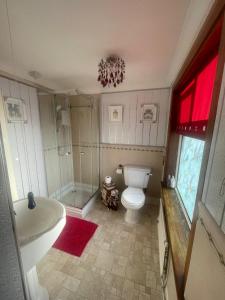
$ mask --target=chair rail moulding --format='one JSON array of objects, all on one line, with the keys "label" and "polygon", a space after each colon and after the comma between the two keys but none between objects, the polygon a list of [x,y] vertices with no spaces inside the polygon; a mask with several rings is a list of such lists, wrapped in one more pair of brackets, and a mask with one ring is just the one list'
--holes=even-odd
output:
[{"label": "chair rail moulding", "polygon": [[116,150],[133,151],[158,152],[165,154],[166,154],[166,150],[165,147],[150,146],[146,146],[130,145],[117,144],[101,143],[100,146],[101,149],[106,149],[112,150],[110,149]]}]

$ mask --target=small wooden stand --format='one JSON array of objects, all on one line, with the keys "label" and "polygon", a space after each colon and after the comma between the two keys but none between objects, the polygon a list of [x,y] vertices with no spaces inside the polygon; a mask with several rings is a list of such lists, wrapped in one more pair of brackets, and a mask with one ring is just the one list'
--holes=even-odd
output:
[{"label": "small wooden stand", "polygon": [[119,192],[116,188],[116,187],[115,183],[111,182],[110,184],[105,184],[107,183],[103,182],[103,186],[101,192],[101,198],[104,205],[110,209],[117,210],[119,205]]}]

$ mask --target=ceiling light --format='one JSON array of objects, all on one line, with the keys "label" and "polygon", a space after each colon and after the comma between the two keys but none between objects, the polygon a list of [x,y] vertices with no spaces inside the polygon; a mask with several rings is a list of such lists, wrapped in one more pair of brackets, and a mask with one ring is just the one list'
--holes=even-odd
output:
[{"label": "ceiling light", "polygon": [[104,60],[102,58],[98,66],[99,67],[98,72],[98,80],[102,85],[104,87],[108,86],[108,87],[112,86],[116,87],[119,84],[123,82],[125,73],[125,63],[123,59],[119,57],[115,56],[111,56]]}]

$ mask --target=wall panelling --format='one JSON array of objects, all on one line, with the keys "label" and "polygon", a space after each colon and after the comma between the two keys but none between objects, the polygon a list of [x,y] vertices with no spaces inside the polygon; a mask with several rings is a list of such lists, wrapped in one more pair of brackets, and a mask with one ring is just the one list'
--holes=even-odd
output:
[{"label": "wall panelling", "polygon": [[27,123],[19,122],[7,123],[8,136],[12,159],[18,197],[18,199],[26,197],[29,191],[33,191],[35,196],[44,196],[47,194],[43,155],[42,148],[42,141],[41,136],[39,115],[38,102],[36,89],[17,82],[0,77],[0,87],[2,96],[19,98],[24,100],[26,105],[27,119]]},{"label": "wall panelling", "polygon": [[[137,91],[123,92],[104,94],[101,97],[101,143],[120,144],[140,145],[149,146],[165,146],[166,144],[167,131],[170,101],[170,88],[161,89]],[[156,124],[145,123],[141,123],[142,115],[142,104],[151,104],[152,103],[157,104],[158,108],[158,116]],[[110,122],[108,108],[111,105],[123,105],[123,122]]]}]

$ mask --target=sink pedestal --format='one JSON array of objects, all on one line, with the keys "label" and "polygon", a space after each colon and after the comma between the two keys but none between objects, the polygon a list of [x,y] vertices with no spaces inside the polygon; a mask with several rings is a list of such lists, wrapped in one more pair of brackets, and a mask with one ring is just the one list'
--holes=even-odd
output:
[{"label": "sink pedestal", "polygon": [[35,265],[31,270],[27,272],[26,277],[26,285],[27,293],[29,296],[29,300],[49,300],[49,298],[48,293],[46,288],[42,287],[39,283],[36,267]]}]

